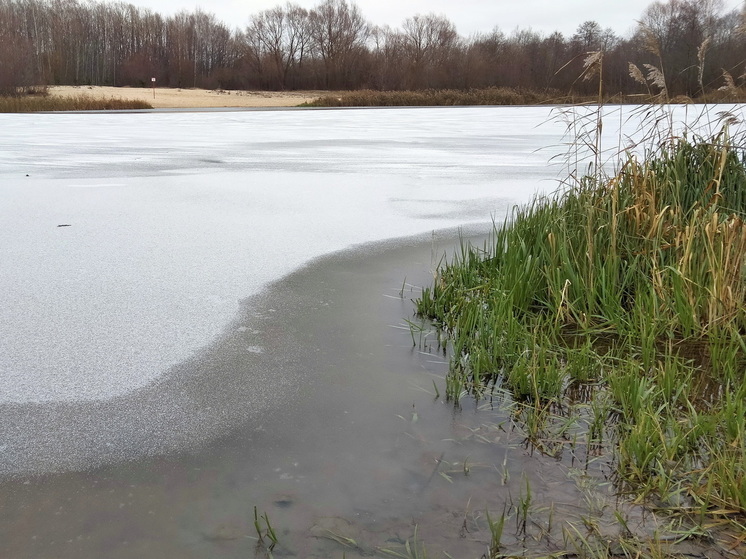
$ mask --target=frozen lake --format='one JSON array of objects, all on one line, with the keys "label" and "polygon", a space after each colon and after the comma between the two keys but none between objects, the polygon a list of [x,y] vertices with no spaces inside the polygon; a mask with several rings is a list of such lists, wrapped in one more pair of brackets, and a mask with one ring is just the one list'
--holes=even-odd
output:
[{"label": "frozen lake", "polygon": [[0,340],[0,402],[41,402],[108,399],[147,385],[171,366],[198,351],[222,331],[237,312],[239,301],[316,257],[360,243],[405,236],[472,223],[487,223],[540,188],[553,189],[559,168],[546,165],[553,152],[540,149],[560,142],[562,125],[545,124],[550,110],[541,109],[452,109],[223,112],[206,113],[1,115],[0,120],[0,290]]},{"label": "frozen lake", "polygon": [[[262,378],[263,370],[256,365],[249,382],[244,363],[221,363],[220,339],[238,332],[246,359],[263,354],[261,317],[251,317],[253,300],[265,287],[324,255],[378,241],[410,237],[458,227],[482,233],[538,191],[554,191],[567,172],[560,159],[565,126],[548,107],[496,107],[279,111],[0,115],[0,421],[6,426],[0,445],[0,473],[81,469],[142,454],[157,454],[184,447],[197,438],[210,437],[272,406],[298,386],[297,378]],[[605,142],[617,146],[636,130],[640,115],[627,108],[604,123]]]}]

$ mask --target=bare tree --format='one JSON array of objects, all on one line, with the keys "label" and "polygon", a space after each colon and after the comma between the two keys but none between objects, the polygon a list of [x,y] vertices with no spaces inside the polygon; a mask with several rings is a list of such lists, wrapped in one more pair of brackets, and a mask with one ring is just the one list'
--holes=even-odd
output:
[{"label": "bare tree", "polygon": [[314,52],[323,63],[325,88],[351,87],[353,83],[351,76],[355,70],[361,70],[355,64],[360,62],[369,34],[369,26],[355,3],[349,4],[344,0],[326,0],[310,12],[310,31]]},{"label": "bare tree", "polygon": [[700,70],[704,71],[704,60],[702,56],[706,49],[702,47],[713,38],[723,6],[722,0],[670,0],[666,2],[655,2],[646,9],[639,22],[637,37],[647,50],[654,53],[658,59],[654,62],[661,67],[657,68],[666,78],[668,90],[673,94],[696,95],[705,76],[700,74]]},{"label": "bare tree", "polygon": [[[296,88],[300,78],[304,63],[310,49],[311,39],[311,31],[309,15],[308,11],[295,4],[287,3],[285,10],[287,55],[285,67],[285,86],[291,85]],[[293,80],[291,84],[287,83],[289,78]]]},{"label": "bare tree", "polygon": [[[459,37],[455,27],[447,18],[433,14],[426,15],[416,15],[405,20],[403,26],[404,48],[408,58],[410,78],[410,87],[414,88],[431,87],[437,87],[448,80],[442,75],[448,71],[447,65],[449,57],[457,45]],[[440,74],[440,80],[436,80],[436,74]]]},{"label": "bare tree", "polygon": [[[308,12],[299,6],[288,3],[285,7],[276,7],[259,13],[253,16],[246,32],[248,40],[254,50],[255,56],[262,59],[257,66],[262,74],[272,72],[266,79],[269,86],[278,89],[283,89],[289,86],[290,76],[291,71],[301,67],[310,41],[310,34]],[[263,65],[263,59],[268,59],[269,65]]]},{"label": "bare tree", "polygon": [[579,26],[572,38],[572,41],[578,45],[583,51],[596,51],[601,50],[601,39],[603,31],[599,23],[595,21],[586,21]]},{"label": "bare tree", "polygon": [[[4,30],[0,29],[0,65],[0,95],[13,95],[20,94],[24,88],[35,84],[33,47],[28,40],[21,40]],[[0,15],[5,15],[0,9]]]},{"label": "bare tree", "polygon": [[407,88],[408,73],[405,63],[405,40],[402,33],[388,26],[380,27],[372,28],[370,37],[372,53],[371,85],[377,89],[386,90],[398,90]]}]

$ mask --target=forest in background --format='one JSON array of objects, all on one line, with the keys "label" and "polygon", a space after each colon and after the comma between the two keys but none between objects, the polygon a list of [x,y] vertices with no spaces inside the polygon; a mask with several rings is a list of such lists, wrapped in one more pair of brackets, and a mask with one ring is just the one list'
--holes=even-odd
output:
[{"label": "forest in background", "polygon": [[624,38],[592,21],[581,22],[571,37],[558,32],[546,35],[525,28],[503,33],[497,21],[491,33],[462,37],[446,15],[426,14],[406,18],[398,28],[370,24],[356,4],[342,0],[325,0],[310,11],[290,2],[252,15],[244,28],[231,29],[212,14],[201,10],[183,11],[168,17],[127,3],[68,0],[0,0],[0,92],[13,93],[35,85],[89,85],[150,86],[153,76],[159,86],[187,88],[283,90],[306,89],[384,90],[467,89],[497,87],[586,95],[598,93],[598,80],[582,80],[590,56],[602,52],[601,79],[607,95],[648,93],[630,74],[630,63],[634,63],[655,93],[696,98],[707,92],[742,86],[746,76],[746,10],[725,11],[721,0],[673,0],[652,3],[641,13],[633,35]]}]

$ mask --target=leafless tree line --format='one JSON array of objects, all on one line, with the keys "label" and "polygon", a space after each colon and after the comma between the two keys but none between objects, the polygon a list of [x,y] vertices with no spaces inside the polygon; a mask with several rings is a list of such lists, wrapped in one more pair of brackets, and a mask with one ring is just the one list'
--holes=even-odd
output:
[{"label": "leafless tree line", "polygon": [[672,0],[652,3],[641,15],[634,35],[624,38],[592,21],[585,21],[570,38],[558,32],[547,36],[525,28],[508,34],[499,31],[499,21],[493,32],[464,38],[446,16],[432,14],[416,15],[405,20],[399,28],[375,26],[368,22],[356,5],[345,0],[324,0],[310,11],[290,2],[253,15],[244,29],[230,29],[211,13],[183,11],[166,19],[153,11],[120,2],[81,2],[77,0],[0,0],[0,89],[13,89],[33,84],[112,85],[148,86],[153,76],[163,86],[239,89],[402,89],[510,87],[542,91],[590,93],[598,87],[579,79],[589,52],[603,52],[603,88],[611,94],[639,92],[639,86],[629,76],[630,61],[642,68],[654,66],[663,73],[668,94],[695,96],[705,90],[717,89],[729,78],[734,84],[743,79],[746,44],[744,11],[724,12],[722,0]]}]

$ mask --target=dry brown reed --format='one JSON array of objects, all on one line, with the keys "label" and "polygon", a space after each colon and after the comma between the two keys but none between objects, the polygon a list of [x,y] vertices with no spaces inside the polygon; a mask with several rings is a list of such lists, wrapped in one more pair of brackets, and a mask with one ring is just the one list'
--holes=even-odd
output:
[{"label": "dry brown reed", "polygon": [[20,113],[43,112],[77,111],[126,110],[151,109],[153,108],[149,103],[138,100],[126,100],[114,98],[100,99],[85,95],[80,95],[72,97],[55,97],[44,95],[19,95],[17,96],[0,96],[0,113]]},{"label": "dry brown reed", "polygon": [[[581,104],[594,105],[599,102],[599,95],[583,96],[564,95],[557,91],[543,92],[535,92],[503,88],[463,90],[389,91],[363,90],[327,95],[300,106],[325,108],[342,107],[372,107],[463,106],[504,106]],[[649,88],[648,94],[638,95],[607,94],[603,96],[602,104],[636,104],[652,100],[661,103],[680,103],[685,98],[681,96],[671,99],[667,99],[667,90],[660,88],[656,94],[649,87],[664,85],[664,75],[655,67],[650,68],[648,81],[637,66],[630,64],[630,75]],[[746,88],[712,91],[695,98],[685,97],[687,103],[739,102],[746,102]]]},{"label": "dry brown reed", "polygon": [[316,107],[350,107],[373,106],[473,106],[496,105],[530,105],[568,103],[572,100],[556,91],[540,92],[508,88],[488,88],[486,89],[454,90],[442,90],[432,89],[417,91],[385,91],[365,90],[350,92],[340,95],[331,95],[322,97],[306,105]]}]

